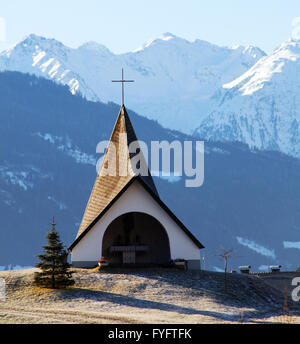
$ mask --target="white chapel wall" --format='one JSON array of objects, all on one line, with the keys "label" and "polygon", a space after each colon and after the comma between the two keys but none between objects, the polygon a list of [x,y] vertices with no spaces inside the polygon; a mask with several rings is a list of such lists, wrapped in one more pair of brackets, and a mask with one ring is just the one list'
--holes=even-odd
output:
[{"label": "white chapel wall", "polygon": [[142,212],[153,216],[162,224],[167,232],[169,238],[171,255],[171,259],[182,258],[188,260],[200,260],[200,250],[195,244],[182,230],[173,219],[169,216],[143,187],[136,180],[122,195],[85,236],[73,249],[72,254],[72,262],[81,261],[96,261],[102,257],[102,242],[103,236],[107,228],[112,221],[121,215],[130,212]]}]

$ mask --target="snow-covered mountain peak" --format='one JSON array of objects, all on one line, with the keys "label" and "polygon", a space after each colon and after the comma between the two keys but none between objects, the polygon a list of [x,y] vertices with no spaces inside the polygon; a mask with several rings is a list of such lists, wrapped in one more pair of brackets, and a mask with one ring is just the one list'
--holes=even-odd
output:
[{"label": "snow-covered mountain peak", "polygon": [[34,34],[30,34],[21,39],[20,41],[14,44],[10,47],[1,52],[0,51],[0,56],[5,56],[9,58],[10,58],[12,53],[16,50],[20,50],[21,49],[29,47],[27,46],[31,46],[34,44],[38,44],[38,43],[42,37],[38,36]]},{"label": "snow-covered mountain peak", "polygon": [[219,93],[218,103],[213,110],[201,123],[197,131],[200,136],[207,139],[215,140],[238,141],[246,143],[252,147],[269,150],[277,150],[300,158],[300,99],[299,95],[300,81],[300,41],[288,40],[282,44],[271,54],[260,59],[247,71],[233,81],[223,85],[223,91]]},{"label": "snow-covered mountain peak", "polygon": [[103,55],[109,55],[113,54],[107,47],[94,41],[90,41],[83,44],[78,47],[79,50],[93,51],[99,53]]},{"label": "snow-covered mountain peak", "polygon": [[300,40],[296,40],[292,38],[289,38],[288,40],[284,42],[277,48],[276,48],[270,56],[276,56],[277,58],[280,57],[293,60],[294,58],[299,56],[300,52]]},{"label": "snow-covered mountain peak", "polygon": [[253,57],[254,58],[260,58],[264,56],[266,56],[265,52],[259,48],[251,45],[243,46],[239,45],[241,46],[233,46],[232,49],[234,50],[241,51],[239,52],[245,55],[249,55]]},{"label": "snow-covered mountain peak", "polygon": [[0,70],[11,70],[34,74],[48,78],[68,86],[73,94],[80,93],[89,100],[120,102],[120,89],[109,81],[118,77],[121,69],[125,69],[126,76],[134,79],[136,83],[126,88],[126,103],[128,107],[147,117],[157,120],[166,127],[177,129],[190,133],[215,104],[216,100],[214,96],[221,89],[223,84],[230,82],[245,72],[263,56],[263,52],[253,54],[254,48],[243,47],[234,50],[230,48],[218,46],[205,41],[197,40],[191,42],[167,32],[156,38],[149,41],[136,51],[122,54],[114,54],[102,45],[95,42],[87,42],[76,49],[70,48],[53,39],[49,39],[35,35],[30,35],[10,49],[0,54]]},{"label": "snow-covered mountain peak", "polygon": [[[29,55],[33,58],[33,64],[34,62],[34,56],[38,56],[41,52],[44,54],[49,53],[57,55],[65,54],[66,50],[70,50],[70,48],[65,47],[62,43],[52,38],[47,38],[33,34],[29,34],[31,35],[26,36],[19,42],[7,49],[0,53],[0,56],[8,58],[6,61],[6,65],[8,65],[14,60],[19,59],[21,61],[27,60]],[[1,62],[0,64],[0,70],[2,69]]]},{"label": "snow-covered mountain peak", "polygon": [[36,41],[36,42],[40,41],[44,41],[49,40],[56,41],[55,39],[51,38],[47,38],[43,36],[38,35],[31,33],[33,34],[26,35],[21,41],[21,42],[28,41]]},{"label": "snow-covered mountain peak", "polygon": [[53,38],[48,38],[34,34],[30,34],[30,35],[25,36],[20,42],[15,45],[15,47],[22,46],[24,47],[31,46],[39,45],[45,47],[52,47],[56,46],[61,48],[65,46],[59,41]]},{"label": "snow-covered mountain peak", "polygon": [[169,32],[166,32],[162,34],[159,38],[162,40],[168,41],[168,40],[176,38],[183,39],[181,38],[180,38],[173,34]]},{"label": "snow-covered mountain peak", "polygon": [[[245,73],[238,78],[229,83],[223,85],[223,88],[228,89],[236,88],[244,95],[251,95],[260,89],[273,78],[278,74],[282,73],[284,69],[288,72],[289,68],[295,69],[294,63],[300,64],[300,41],[295,41],[290,39],[277,48],[272,54],[261,59]],[[291,73],[290,77],[294,78],[295,74]]]},{"label": "snow-covered mountain peak", "polygon": [[188,43],[188,41],[173,34],[168,32],[165,33],[164,33],[160,36],[156,38],[152,38],[150,39],[140,47],[134,50],[133,53],[136,53],[144,50],[150,47],[152,47],[158,45],[166,46],[166,42],[174,44],[175,42],[180,43],[185,42],[183,43]]}]

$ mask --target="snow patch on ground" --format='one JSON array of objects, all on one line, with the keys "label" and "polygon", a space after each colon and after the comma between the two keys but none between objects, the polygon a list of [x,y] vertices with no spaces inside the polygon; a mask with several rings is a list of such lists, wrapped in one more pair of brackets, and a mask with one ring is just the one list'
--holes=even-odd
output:
[{"label": "snow patch on ground", "polygon": [[77,163],[93,165],[94,166],[96,166],[97,161],[95,157],[92,155],[88,155],[87,153],[83,152],[77,147],[73,148],[69,148],[64,145],[61,145],[57,148],[60,150],[64,152],[69,156],[73,158],[74,158]]},{"label": "snow patch on ground", "polygon": [[16,204],[16,202],[15,201],[11,199],[6,199],[8,200],[4,200],[4,203],[8,206],[12,206]]},{"label": "snow patch on ground", "polygon": [[222,269],[218,267],[214,266],[213,270],[214,268],[214,271],[219,272],[224,272],[224,269]]},{"label": "snow patch on ground", "polygon": [[60,210],[66,210],[67,208],[67,206],[61,201],[56,200],[53,196],[48,196],[48,200],[52,201],[57,205]]},{"label": "snow patch on ground", "polygon": [[265,272],[269,271],[269,267],[266,265],[262,265],[259,267],[259,271]]},{"label": "snow patch on ground", "polygon": [[[34,182],[39,179],[52,179],[53,176],[43,173],[38,168],[29,165],[20,167],[15,165],[7,165],[5,166],[0,166],[0,180],[2,179],[8,185],[15,185],[26,191],[34,187]],[[9,199],[4,202],[8,205],[11,205],[16,202]]]},{"label": "snow patch on ground", "polygon": [[210,150],[216,153],[227,155],[231,155],[229,154],[231,153],[223,149],[217,148],[219,147],[214,147]]},{"label": "snow patch on ground", "polygon": [[300,249],[300,242],[296,242],[284,241],[283,244],[284,248],[288,248],[286,249],[291,248]]},{"label": "snow patch on ground", "polygon": [[228,151],[217,147],[213,147],[211,148],[205,147],[205,154],[211,154],[212,152],[214,153],[226,155],[230,155],[231,153]]},{"label": "snow patch on ground", "polygon": [[74,159],[78,163],[85,164],[89,164],[95,166],[97,161],[95,157],[86,153],[81,151],[77,146],[72,143],[71,139],[67,136],[64,138],[60,136],[56,136],[52,134],[48,133],[43,134],[39,132],[33,134],[33,135],[37,136],[50,143],[54,145],[56,145],[57,149],[63,152]]},{"label": "snow patch on ground", "polygon": [[7,184],[11,184],[16,185],[23,189],[26,192],[29,188],[33,188],[33,184],[29,179],[29,172],[27,171],[15,171],[11,170],[7,167],[3,166],[0,166],[0,178],[2,178]]},{"label": "snow patch on ground", "polygon": [[276,256],[274,250],[269,249],[261,245],[256,243],[255,241],[247,239],[240,237],[236,237],[237,240],[240,245],[245,246],[254,251],[260,254],[273,259],[276,259]]},{"label": "snow patch on ground", "polygon": [[51,134],[48,133],[42,134],[39,132],[35,133],[34,135],[41,137],[44,141],[47,141],[53,144],[57,141],[63,140],[62,139],[62,137],[55,136]]}]

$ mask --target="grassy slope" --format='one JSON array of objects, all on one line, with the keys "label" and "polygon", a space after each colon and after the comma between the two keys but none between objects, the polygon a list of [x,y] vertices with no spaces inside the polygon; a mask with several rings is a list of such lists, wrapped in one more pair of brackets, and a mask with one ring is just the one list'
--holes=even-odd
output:
[{"label": "grassy slope", "polygon": [[74,288],[62,291],[36,288],[31,286],[34,269],[30,270],[0,272],[0,277],[5,278],[7,287],[7,298],[5,302],[0,302],[0,323],[215,323],[283,321],[299,322],[300,318],[282,317],[283,297],[281,292],[254,276],[245,276],[238,274],[228,275],[228,292],[224,293],[224,275],[220,273],[167,270],[122,270],[104,271],[75,269],[76,284]]}]

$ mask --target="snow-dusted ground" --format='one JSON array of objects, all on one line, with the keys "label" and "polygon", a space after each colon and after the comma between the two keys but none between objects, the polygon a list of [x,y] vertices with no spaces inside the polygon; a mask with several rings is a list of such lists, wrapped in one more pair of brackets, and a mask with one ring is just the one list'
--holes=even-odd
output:
[{"label": "snow-dusted ground", "polygon": [[19,271],[6,271],[0,272],[0,277],[5,278],[7,291],[5,302],[0,302],[0,323],[206,323],[259,322],[300,322],[300,318],[295,316],[291,317],[282,316],[283,297],[281,293],[254,276],[250,277],[237,274],[228,274],[228,292],[224,293],[224,274],[209,272],[189,272],[159,269],[155,270],[118,270],[104,271],[75,269],[76,287],[63,291],[58,291],[36,288],[31,286],[34,269]]},{"label": "snow-dusted ground", "polygon": [[96,165],[96,157],[94,156],[81,151],[77,146],[74,146],[70,138],[67,135],[65,138],[52,135],[48,133],[43,134],[39,132],[32,134],[39,137],[45,141],[50,142],[48,143],[56,145],[57,149],[72,157],[77,163],[85,164]]}]

